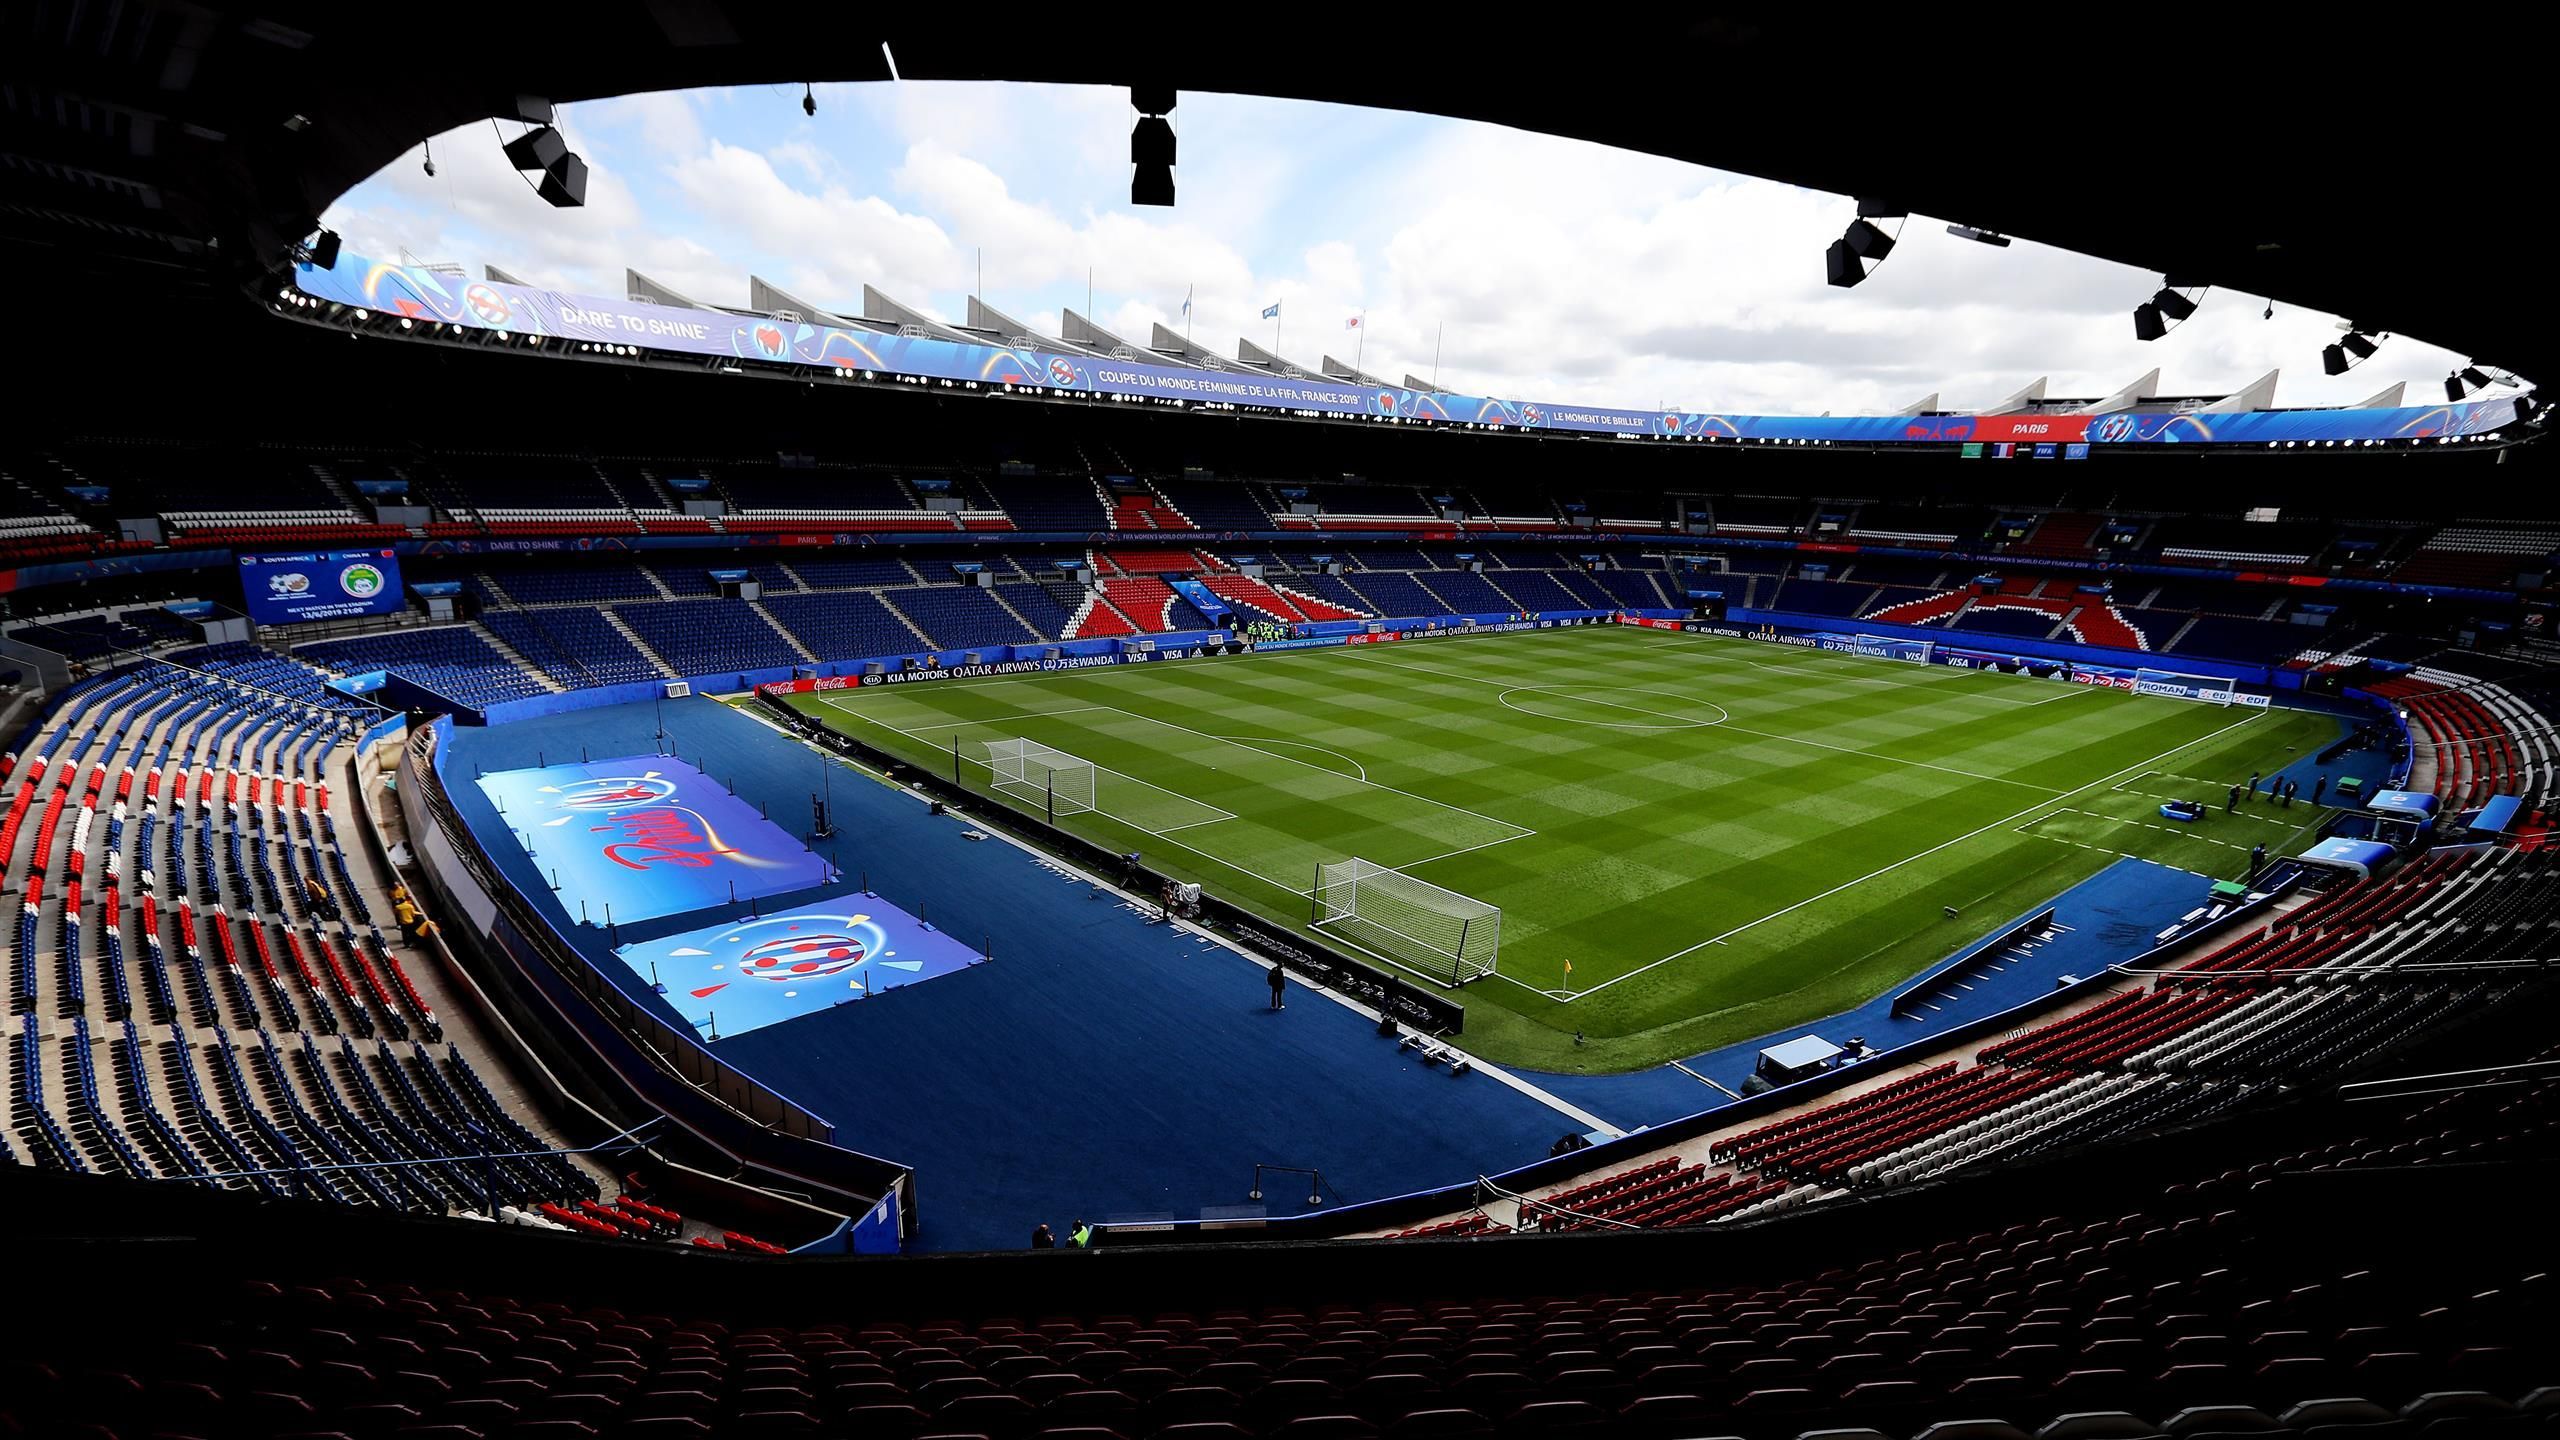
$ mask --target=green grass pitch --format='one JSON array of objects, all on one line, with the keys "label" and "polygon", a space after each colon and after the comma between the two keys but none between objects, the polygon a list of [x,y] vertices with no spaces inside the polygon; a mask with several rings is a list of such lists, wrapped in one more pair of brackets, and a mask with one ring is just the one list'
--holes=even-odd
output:
[{"label": "green grass pitch", "polygon": [[[2221,814],[2224,787],[2327,744],[2336,722],[2300,712],[2224,708],[2067,684],[1669,632],[1595,627],[806,694],[793,703],[867,742],[947,775],[956,739],[970,786],[985,789],[984,742],[1022,736],[1093,762],[1096,810],[1062,823],[1277,920],[1304,927],[1317,862],[1360,856],[1502,908],[1499,973],[1463,989],[1468,1048],[1494,1061],[1572,1072],[1636,1069],[1835,1012],[1883,991],[2012,915],[2129,854],[2219,878],[2239,876],[2254,843],[2285,854],[2308,842],[2316,811],[2252,806]],[[2189,827],[2160,819],[2162,799],[2210,801],[2209,819]]]}]

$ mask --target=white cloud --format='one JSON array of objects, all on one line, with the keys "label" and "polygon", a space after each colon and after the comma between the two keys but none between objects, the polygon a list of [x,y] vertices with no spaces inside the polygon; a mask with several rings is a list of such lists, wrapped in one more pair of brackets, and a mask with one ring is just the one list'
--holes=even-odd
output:
[{"label": "white cloud", "polygon": [[[1329,351],[1379,374],[1427,373],[1444,328],[1443,387],[1506,397],[1778,413],[1888,411],[1935,390],[1953,407],[1986,404],[2044,373],[2056,394],[2104,394],[2156,364],[2170,393],[2221,393],[2282,367],[2279,403],[2353,403],[2398,378],[2431,389],[2458,358],[2402,337],[2349,377],[2320,375],[2319,349],[2336,337],[2332,319],[2221,292],[2162,342],[2136,342],[2129,315],[2160,277],[2028,243],[1994,250],[1945,235],[1942,221],[1913,216],[1894,255],[1854,291],[1824,285],[1821,253],[1851,217],[1849,201],[1647,156],[1483,125],[1245,97],[1189,95],[1179,111],[1181,206],[1169,211],[1126,206],[1128,106],[1117,88],[910,84],[819,87],[817,117],[801,115],[796,87],[635,96],[577,106],[571,137],[596,160],[585,210],[551,210],[506,166],[486,125],[439,138],[435,180],[403,160],[349,194],[330,216],[358,253],[490,261],[558,288],[617,295],[626,264],[710,302],[742,303],[749,273],[764,273],[820,304],[856,308],[865,282],[935,314],[955,315],[980,274],[991,301],[1043,329],[1092,292],[1103,323],[1141,340],[1152,321],[1182,328],[1182,296],[1197,294],[1190,328],[1206,348],[1231,355],[1237,335],[1271,343],[1263,306],[1283,301],[1282,353],[1308,366]],[[1358,336],[1341,322],[1365,310]]]}]

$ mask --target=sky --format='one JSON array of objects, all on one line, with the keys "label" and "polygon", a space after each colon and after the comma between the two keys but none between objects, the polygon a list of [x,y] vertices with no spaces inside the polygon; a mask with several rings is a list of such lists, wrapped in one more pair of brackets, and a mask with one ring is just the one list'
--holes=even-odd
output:
[{"label": "sky", "polygon": [[1892,413],[1934,392],[1945,409],[1987,407],[2043,375],[2053,396],[2110,394],[2156,365],[2165,394],[2226,394],[2279,367],[2278,405],[2351,404],[2407,380],[2410,403],[2432,403],[2462,356],[2397,336],[2349,375],[2324,376],[2319,351],[2339,337],[2336,317],[2215,290],[2192,319],[2149,345],[2133,338],[2131,314],[2161,277],[2022,240],[2002,250],[1947,235],[1943,218],[1911,217],[1894,252],[1856,289],[1827,286],[1822,253],[1855,213],[1851,200],[1655,157],[1473,122],[1297,101],[1185,93],[1176,112],[1178,206],[1128,205],[1130,111],[1123,88],[959,83],[819,84],[811,117],[796,86],[642,94],[563,107],[559,127],[592,168],[583,209],[548,207],[499,152],[521,125],[484,123],[434,138],[340,198],[323,219],[356,255],[497,266],[530,283],[571,293],[620,297],[626,265],[702,303],[744,307],[752,274],[835,313],[860,315],[865,283],[943,320],[962,320],[970,293],[1047,335],[1069,307],[1139,345],[1161,321],[1205,347],[1232,356],[1239,336],[1271,348],[1276,336],[1284,357],[1312,371],[1327,354],[1393,381],[1410,373],[1454,392],[1533,401],[1758,414]]}]

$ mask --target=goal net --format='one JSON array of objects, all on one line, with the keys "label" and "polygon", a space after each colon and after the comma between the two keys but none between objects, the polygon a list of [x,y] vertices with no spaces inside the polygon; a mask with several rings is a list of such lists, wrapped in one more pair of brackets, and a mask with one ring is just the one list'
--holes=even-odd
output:
[{"label": "goal net", "polygon": [[1932,660],[1934,641],[1905,639],[1855,633],[1847,638],[1855,653],[1874,657],[1927,664]]},{"label": "goal net", "polygon": [[1313,896],[1313,925],[1443,985],[1456,986],[1495,972],[1499,945],[1501,913],[1497,907],[1359,858],[1318,864]]},{"label": "goal net", "polygon": [[2134,689],[2139,694],[2200,701],[2226,707],[2234,703],[2236,688],[2233,679],[2143,668],[2136,671]]},{"label": "goal net", "polygon": [[1096,770],[1090,762],[1061,750],[1020,738],[987,742],[985,761],[991,773],[993,789],[1000,795],[1047,814],[1050,819],[1095,810]]}]

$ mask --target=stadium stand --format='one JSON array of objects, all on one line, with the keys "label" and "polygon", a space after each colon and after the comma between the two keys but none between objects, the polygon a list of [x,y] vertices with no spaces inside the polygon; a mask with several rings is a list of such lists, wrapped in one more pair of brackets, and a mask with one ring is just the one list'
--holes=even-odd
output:
[{"label": "stadium stand", "polygon": [[2456,525],[2437,530],[2392,571],[2392,578],[2402,583],[2465,586],[2501,589],[2512,587],[2520,570],[2547,570],[2545,562],[2560,549],[2560,531],[2519,527]]},{"label": "stadium stand", "polygon": [[1445,608],[1437,596],[1427,590],[1410,573],[1371,569],[1344,577],[1353,593],[1365,604],[1361,607],[1376,616],[1418,616],[1444,613]]},{"label": "stadium stand", "polygon": [[2056,511],[2043,516],[2027,539],[2010,546],[2012,553],[2026,556],[2072,559],[2087,558],[2104,516],[2078,512]]},{"label": "stadium stand", "polygon": [[1028,643],[1041,638],[999,600],[993,590],[972,586],[906,587],[880,592],[941,648]]},{"label": "stadium stand", "polygon": [[1268,512],[1256,501],[1250,487],[1207,480],[1167,479],[1155,482],[1154,488],[1195,528],[1212,531],[1229,530],[1268,530],[1274,524]]},{"label": "stadium stand", "polygon": [[543,610],[486,611],[479,622],[496,638],[565,689],[665,678],[669,673],[642,650],[630,631],[603,609],[561,605]]},{"label": "stadium stand", "polygon": [[987,489],[1017,530],[1091,532],[1109,528],[1109,514],[1099,488],[1088,481],[1061,476],[1025,475],[1003,475],[988,478]]},{"label": "stadium stand", "polygon": [[635,633],[642,644],[679,675],[737,672],[787,666],[809,657],[796,650],[787,634],[770,621],[760,604],[733,604],[715,600],[618,606],[610,612]]},{"label": "stadium stand", "polygon": [[69,1171],[434,1214],[477,1213],[596,1198],[598,1176],[556,1153],[484,1162],[493,1137],[509,1151],[547,1152],[522,1110],[500,1101],[456,1035],[447,1035],[437,972],[376,927],[372,907],[385,903],[368,864],[350,858],[337,833],[354,818],[330,781],[354,732],[342,697],[322,697],[320,675],[271,652],[226,645],[180,654],[203,668],[151,661],[66,696],[21,748],[0,847],[12,887],[28,897],[11,964],[20,1023],[13,1027],[10,1115],[37,1162]]},{"label": "stadium stand", "polygon": [[786,566],[810,590],[863,589],[919,584],[919,573],[900,559],[795,559]]},{"label": "stadium stand", "polygon": [[766,609],[812,654],[832,658],[916,653],[931,648],[931,642],[873,591],[836,594],[779,596],[765,603]]},{"label": "stadium stand", "polygon": [[440,626],[302,645],[294,651],[294,657],[342,675],[363,670],[389,670],[462,704],[478,706],[550,692],[549,688],[498,652],[481,633],[467,626]]},{"label": "stadium stand", "polygon": [[1026,623],[1038,638],[1048,640],[1064,638],[1073,618],[1071,610],[1049,589],[1037,584],[1017,583],[996,585],[992,592]]}]

